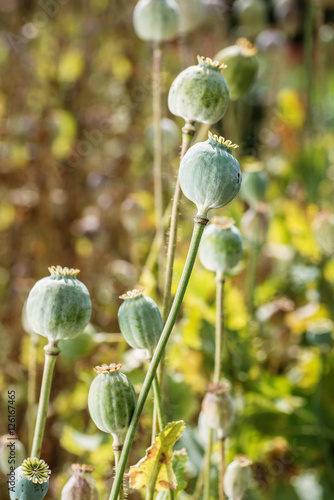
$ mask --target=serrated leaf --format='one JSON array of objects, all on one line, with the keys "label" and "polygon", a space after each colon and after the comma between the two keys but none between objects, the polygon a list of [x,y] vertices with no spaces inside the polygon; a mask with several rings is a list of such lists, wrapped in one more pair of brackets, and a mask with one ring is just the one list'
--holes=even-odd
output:
[{"label": "serrated leaf", "polygon": [[175,443],[180,438],[185,426],[184,421],[170,422],[157,436],[153,445],[146,450],[146,456],[135,465],[130,467],[130,471],[127,476],[130,478],[130,487],[134,489],[142,489],[147,487],[154,478],[156,478],[155,491],[174,490],[177,488],[177,480],[174,473],[172,465],[173,459],[173,453],[172,449]]}]

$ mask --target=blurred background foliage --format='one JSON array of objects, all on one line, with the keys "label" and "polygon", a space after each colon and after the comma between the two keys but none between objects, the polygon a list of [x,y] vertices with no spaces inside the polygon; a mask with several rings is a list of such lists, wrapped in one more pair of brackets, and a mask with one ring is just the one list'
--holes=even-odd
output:
[{"label": "blurred background foliage", "polygon": [[[138,392],[146,371],[143,355],[128,348],[119,334],[117,316],[121,293],[140,285],[160,304],[156,289],[156,266],[151,247],[154,236],[152,158],[151,45],[138,40],[131,25],[135,0],[0,0],[0,314],[1,318],[0,433],[7,434],[7,390],[16,390],[16,424],[18,437],[29,450],[28,401],[28,370],[33,376],[32,355],[37,344],[37,386],[33,391],[38,398],[44,355],[44,340],[25,333],[21,318],[24,302],[35,281],[46,275],[50,264],[81,268],[80,278],[90,290],[93,306],[92,324],[82,337],[66,343],[57,363],[42,455],[53,471],[47,500],[59,499],[62,486],[69,479],[71,462],[93,463],[102,499],[107,498],[112,476],[112,441],[96,429],[87,412],[87,395],[95,364],[120,362]],[[333,212],[334,186],[334,4],[332,0],[255,0],[256,17],[248,7],[254,0],[203,0],[206,9],[201,24],[193,32],[165,45],[162,79],[164,116],[173,119],[178,128],[165,136],[164,175],[166,205],[172,194],[177,167],[182,122],[169,115],[166,100],[171,82],[182,68],[195,63],[197,54],[211,57],[243,35],[257,45],[260,68],[256,82],[242,100],[231,102],[224,119],[212,129],[240,144],[237,154],[242,167],[253,162],[261,162],[270,179],[265,203],[256,213],[240,195],[223,213],[234,218],[244,237],[244,259],[226,285],[226,344],[223,373],[231,381],[238,417],[227,445],[228,461],[241,452],[253,460],[254,479],[247,500],[318,500],[334,498],[334,409],[333,396],[334,358],[332,348],[334,312],[334,254],[333,220],[319,230],[318,220]],[[200,418],[201,402],[211,375],[214,357],[215,277],[197,262],[177,325],[167,351],[166,409],[169,419],[185,419],[187,426],[179,445],[188,448],[187,488],[182,498],[190,498],[201,466],[206,434]],[[195,207],[183,200],[175,273],[175,291],[188,247]],[[150,442],[152,400],[148,400],[129,462],[136,463]],[[6,476],[2,470],[0,489],[2,498],[7,498]],[[217,498],[217,480],[214,476],[212,498]],[[129,498],[140,498],[140,494],[130,491]]]}]

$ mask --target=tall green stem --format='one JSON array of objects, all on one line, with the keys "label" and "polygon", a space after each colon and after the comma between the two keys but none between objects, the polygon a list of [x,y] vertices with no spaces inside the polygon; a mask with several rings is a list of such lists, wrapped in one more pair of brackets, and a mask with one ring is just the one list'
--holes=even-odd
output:
[{"label": "tall green stem", "polygon": [[122,481],[123,476],[130,451],[135,434],[143,408],[163,353],[177,318],[187,287],[195,261],[204,228],[209,220],[204,216],[198,216],[194,218],[194,228],[192,237],[186,261],[175,298],[153,357],[148,370],[140,393],[138,398],[137,405],[126,436],[117,473],[112,488],[110,496],[110,500],[116,500]]},{"label": "tall green stem", "polygon": [[[123,445],[115,445],[113,447],[115,462],[115,472],[117,473],[118,468],[122,450]],[[124,500],[125,496],[124,495],[124,490],[123,479],[122,482],[117,499],[118,500]]]},{"label": "tall green stem", "polygon": [[220,380],[222,360],[223,351],[224,329],[224,285],[225,281],[223,272],[217,272],[216,275],[216,324],[215,339],[216,343],[215,348],[215,359],[214,372],[213,383],[218,384]]},{"label": "tall green stem", "polygon": [[160,431],[164,428],[165,424],[164,420],[163,407],[161,395],[160,387],[157,375],[155,375],[154,378],[153,383],[154,405],[154,425],[152,425],[152,444],[153,444],[155,437],[157,433],[156,424],[156,420],[157,420],[159,427]]},{"label": "tall green stem", "polygon": [[153,165],[154,179],[154,193],[155,215],[156,232],[158,249],[158,286],[162,282],[164,257],[163,252],[164,246],[163,213],[163,193],[162,170],[162,142],[161,119],[162,114],[161,109],[161,73],[162,51],[161,44],[156,43],[154,47],[153,56],[153,106],[154,128],[154,161]]},{"label": "tall green stem", "polygon": [[208,500],[210,499],[210,495],[211,473],[211,458],[213,439],[213,429],[209,428],[207,444],[206,445],[206,451],[204,459],[205,459],[204,480],[204,489],[203,500]]},{"label": "tall green stem", "polygon": [[31,333],[30,338],[29,358],[28,377],[28,437],[29,449],[32,445],[35,419],[36,393],[36,375],[37,371],[36,367],[37,363],[37,351],[38,335],[35,333]]},{"label": "tall green stem", "polygon": [[51,388],[52,379],[55,363],[60,350],[57,346],[57,342],[50,341],[48,345],[44,347],[45,353],[45,362],[42,381],[39,404],[32,448],[31,453],[31,458],[40,458],[41,451],[44,433]]}]

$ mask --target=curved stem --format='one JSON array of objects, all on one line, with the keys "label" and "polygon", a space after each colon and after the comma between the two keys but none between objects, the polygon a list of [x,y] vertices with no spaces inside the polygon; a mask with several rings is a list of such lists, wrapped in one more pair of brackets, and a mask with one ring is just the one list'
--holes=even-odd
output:
[{"label": "curved stem", "polygon": [[[124,445],[114,445],[113,447],[115,462],[115,472],[117,473],[118,468],[122,450],[123,446]],[[125,497],[124,494],[123,478],[122,477],[122,482],[117,499],[118,500],[124,500]]]},{"label": "curved stem", "polygon": [[57,342],[50,341],[48,345],[44,347],[45,353],[45,362],[42,381],[38,410],[35,428],[33,443],[31,453],[31,458],[40,458],[41,451],[44,433],[51,388],[52,379],[55,363],[60,350],[57,346]]},{"label": "curved stem", "polygon": [[161,109],[161,73],[162,51],[161,44],[157,43],[154,47],[153,56],[153,106],[154,128],[154,160],[153,164],[154,184],[155,219],[158,253],[158,289],[162,281],[164,257],[163,253],[164,245],[164,233],[162,220],[163,218],[163,193],[162,170],[162,142],[161,119],[162,114]]},{"label": "curved stem", "polygon": [[35,333],[31,333],[30,340],[29,358],[28,377],[28,397],[27,395],[28,403],[28,437],[29,449],[32,445],[34,428],[36,405],[36,377],[37,371],[36,367],[37,363],[37,351],[38,335]]},{"label": "curved stem", "polygon": [[221,373],[222,358],[223,352],[224,328],[224,285],[225,281],[223,272],[217,272],[216,277],[216,326],[215,337],[216,341],[215,350],[215,358],[214,373],[213,382],[218,385]]},{"label": "curved stem", "polygon": [[146,375],[141,391],[138,398],[137,405],[126,436],[118,470],[111,491],[110,500],[116,500],[121,484],[127,461],[135,434],[143,408],[163,353],[177,318],[187,287],[197,254],[203,231],[208,219],[202,216],[197,216],[195,219],[193,233],[186,261],[175,298],[155,352]]}]

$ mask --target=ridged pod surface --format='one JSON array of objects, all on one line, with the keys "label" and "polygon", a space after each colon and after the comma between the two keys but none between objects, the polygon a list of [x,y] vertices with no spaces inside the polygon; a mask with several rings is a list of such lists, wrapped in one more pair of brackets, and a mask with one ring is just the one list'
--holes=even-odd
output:
[{"label": "ridged pod surface", "polygon": [[237,40],[236,44],[227,47],[221,50],[215,57],[216,60],[227,65],[224,75],[229,88],[231,100],[236,100],[242,97],[249,89],[255,80],[259,67],[258,59],[256,55],[257,51],[251,43],[246,39],[242,38]]},{"label": "ridged pod surface", "polygon": [[233,461],[227,466],[224,477],[224,490],[229,499],[232,500],[242,499],[244,495],[249,487],[252,476],[251,467],[252,461],[244,456],[240,455],[235,457]]},{"label": "ridged pod surface", "polygon": [[153,351],[159,340],[163,327],[163,322],[160,311],[154,300],[147,296],[142,295],[142,290],[134,290],[121,296],[124,301],[118,312],[118,319],[121,332],[129,345],[134,348],[143,349],[147,350],[152,357]]},{"label": "ridged pod surface", "polygon": [[49,268],[51,275],[40,280],[35,284],[29,294],[26,307],[27,319],[33,331],[54,341],[62,339],[67,339],[75,337],[83,332],[89,321],[91,314],[92,307],[89,293],[85,285],[76,278],[79,271],[74,269],[62,268],[59,266]]},{"label": "ridged pod surface", "polygon": [[214,217],[209,225],[205,227],[202,238],[199,250],[199,258],[203,266],[210,271],[224,273],[230,270],[238,264],[242,256],[242,237],[240,232],[236,226],[234,226],[234,221],[225,217]]},{"label": "ridged pod surface", "polygon": [[133,21],[135,32],[140,39],[148,41],[161,42],[170,40],[175,38],[178,36],[179,30],[180,14],[178,4],[173,0],[139,0],[135,7],[133,14]]},{"label": "ridged pod surface", "polygon": [[64,487],[61,494],[61,500],[98,500],[98,492],[95,479],[91,475],[95,468],[95,467],[89,465],[79,464],[73,464],[72,466],[73,474]]},{"label": "ridged pod surface", "polygon": [[117,446],[122,444],[122,437],[124,433],[128,429],[136,404],[136,395],[133,387],[126,375],[120,372],[121,365],[112,364],[99,366],[94,369],[98,374],[91,384],[88,397],[88,406],[91,417],[98,428],[104,432],[112,434],[114,438],[113,446]]},{"label": "ridged pod surface", "polygon": [[213,124],[218,122],[224,115],[228,105],[229,99],[229,90],[225,79],[220,70],[226,66],[212,61],[208,58],[198,57],[199,64],[189,67],[180,73],[173,82],[170,89],[168,97],[168,105],[171,113],[184,119],[192,122],[197,121],[202,123]]},{"label": "ridged pod surface", "polygon": [[49,488],[49,477],[51,473],[47,464],[42,460],[35,458],[33,459],[29,458],[24,460],[21,466],[15,469],[15,489],[9,491],[11,500],[43,500]]},{"label": "ridged pod surface", "polygon": [[217,209],[226,205],[234,199],[240,189],[242,177],[238,160],[231,154],[231,150],[237,145],[232,145],[230,141],[226,141],[224,138],[215,136],[209,133],[209,139],[204,142],[198,143],[191,147],[185,155],[181,162],[179,174],[181,188],[185,196],[197,205],[198,214],[206,216],[210,209]]},{"label": "ridged pod surface", "polygon": [[228,392],[229,385],[223,382],[218,384],[213,384],[208,388],[206,393],[202,402],[202,410],[206,421],[209,427],[217,431],[219,436],[225,437],[227,436],[234,421],[235,417],[235,410],[233,400]]}]

